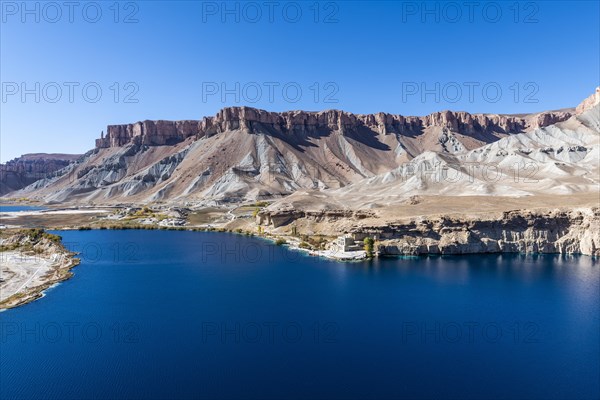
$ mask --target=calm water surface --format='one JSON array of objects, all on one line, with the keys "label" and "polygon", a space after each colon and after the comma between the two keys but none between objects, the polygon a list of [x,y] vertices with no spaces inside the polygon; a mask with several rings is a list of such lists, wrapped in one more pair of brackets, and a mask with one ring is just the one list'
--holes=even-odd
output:
[{"label": "calm water surface", "polygon": [[16,205],[6,205],[0,204],[0,213],[5,212],[11,212],[32,211],[36,211],[45,210],[46,208],[38,206]]},{"label": "calm water surface", "polygon": [[168,231],[76,231],[60,233],[71,250],[82,251],[82,262],[72,279],[49,290],[42,300],[0,314],[0,398],[28,398],[324,398],[598,398],[600,394],[600,277],[598,261],[588,257],[497,255],[457,257],[387,259],[372,262],[340,263],[305,256],[258,239],[229,234]]}]

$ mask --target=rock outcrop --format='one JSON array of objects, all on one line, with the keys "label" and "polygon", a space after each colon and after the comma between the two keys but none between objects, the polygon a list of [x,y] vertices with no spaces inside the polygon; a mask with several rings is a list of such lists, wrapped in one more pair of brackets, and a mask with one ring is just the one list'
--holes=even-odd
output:
[{"label": "rock outcrop", "polygon": [[373,212],[362,210],[342,210],[309,211],[301,210],[290,209],[286,210],[268,211],[259,212],[256,218],[257,225],[271,226],[275,228],[287,225],[300,218],[305,218],[315,222],[335,222],[344,219],[354,219],[359,220],[376,216]]},{"label": "rock outcrop", "polygon": [[197,135],[199,131],[199,121],[146,121],[123,125],[109,125],[107,128],[107,134],[96,141],[96,148],[119,147],[129,144],[142,145],[170,145],[178,143],[188,137]]},{"label": "rock outcrop", "polygon": [[595,93],[591,95],[579,104],[576,108],[576,114],[580,114],[590,109],[599,104],[600,104],[600,87],[597,87]]},{"label": "rock outcrop", "polygon": [[342,131],[358,133],[366,129],[382,134],[416,135],[429,127],[436,126],[469,135],[493,132],[508,134],[521,132],[550,125],[567,119],[573,114],[566,111],[546,112],[521,116],[489,114],[472,114],[465,112],[446,111],[433,113],[424,117],[406,116],[383,113],[362,115],[336,110],[329,110],[320,112],[290,111],[278,113],[247,107],[228,107],[219,111],[215,117],[206,117],[198,121],[191,120],[179,121],[145,121],[123,125],[108,125],[107,134],[96,141],[96,148],[118,147],[130,144],[159,146],[178,143],[190,137],[200,138],[221,132],[241,129],[252,133],[256,131],[284,134],[300,134],[307,135],[329,131]]},{"label": "rock outcrop", "polygon": [[544,253],[581,254],[600,257],[600,207],[587,208],[543,210],[515,210],[487,216],[477,215],[443,215],[411,218],[394,221],[374,218],[372,213],[368,211],[334,210],[312,211],[313,212],[292,209],[272,211],[266,210],[258,214],[256,224],[273,228],[310,221],[311,223],[324,222],[337,226],[337,234],[351,234],[355,240],[361,241],[368,236],[376,239],[379,253],[384,256],[409,255],[443,255],[489,253]]},{"label": "rock outcrop", "polygon": [[81,157],[81,155],[61,154],[52,154],[39,153],[35,154],[26,154],[0,165],[0,196],[4,195],[23,188],[39,180],[52,176],[58,171],[70,164]]},{"label": "rock outcrop", "polygon": [[578,254],[600,256],[600,208],[575,210],[532,211],[522,210],[506,212],[499,218],[461,218],[446,216],[435,218],[421,218],[399,223],[391,223],[381,226],[355,228],[351,231],[358,240],[368,236],[376,236],[379,242],[378,249],[382,255],[464,254],[483,253],[545,253]]}]

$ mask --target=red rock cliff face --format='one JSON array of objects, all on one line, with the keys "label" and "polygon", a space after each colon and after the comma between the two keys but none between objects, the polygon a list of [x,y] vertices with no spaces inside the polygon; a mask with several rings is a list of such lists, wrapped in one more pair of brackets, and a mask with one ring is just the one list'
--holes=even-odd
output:
[{"label": "red rock cliff face", "polygon": [[199,138],[216,134],[224,131],[243,129],[251,132],[262,131],[266,128],[283,134],[291,132],[299,134],[307,134],[326,131],[355,131],[366,128],[381,134],[417,134],[427,127],[436,126],[447,128],[453,131],[468,135],[482,132],[516,133],[553,124],[568,119],[572,114],[568,112],[547,112],[522,116],[516,116],[445,111],[433,113],[424,117],[405,116],[382,113],[362,115],[336,110],[317,112],[293,111],[277,113],[246,107],[228,107],[219,111],[215,117],[206,117],[199,121],[188,120],[182,121],[145,121],[132,124],[108,126],[106,136],[96,140],[96,147],[101,148],[121,146],[128,144],[142,144],[154,146],[175,144],[191,137]]},{"label": "red rock cliff face", "polygon": [[55,172],[67,166],[83,155],[61,154],[52,154],[36,153],[34,154],[26,154],[0,165],[0,196],[23,188],[41,179],[52,176]]},{"label": "red rock cliff face", "polygon": [[190,136],[196,135],[198,132],[199,121],[147,121],[124,125],[109,125],[107,128],[107,136],[96,140],[96,147],[102,148],[123,146],[130,143],[154,145],[164,145],[173,144],[181,141]]}]

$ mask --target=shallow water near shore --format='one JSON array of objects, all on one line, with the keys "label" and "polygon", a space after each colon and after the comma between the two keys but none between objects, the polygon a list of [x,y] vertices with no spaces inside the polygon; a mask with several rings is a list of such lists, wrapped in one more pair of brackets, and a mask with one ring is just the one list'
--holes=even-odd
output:
[{"label": "shallow water near shore", "polygon": [[233,234],[178,231],[59,231],[68,250],[81,252],[82,263],[73,270],[74,277],[51,289],[43,299],[0,314],[0,398],[324,398],[598,398],[600,394],[600,261],[584,256],[527,255],[491,255],[386,259],[345,263],[310,256],[260,239]]},{"label": "shallow water near shore", "polygon": [[47,208],[39,206],[24,205],[4,204],[0,204],[0,213],[9,212],[13,212],[34,211],[42,211],[47,209]]}]

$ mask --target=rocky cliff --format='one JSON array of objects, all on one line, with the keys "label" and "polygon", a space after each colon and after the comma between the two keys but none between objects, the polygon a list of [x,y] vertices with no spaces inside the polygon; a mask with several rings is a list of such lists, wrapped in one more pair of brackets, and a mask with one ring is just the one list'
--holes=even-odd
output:
[{"label": "rocky cliff", "polygon": [[[414,194],[521,196],[532,194],[564,194],[589,191],[597,182],[598,119],[593,108],[574,116],[570,110],[518,115],[474,114],[463,112],[442,111],[423,117],[409,117],[382,113],[363,115],[334,110],[315,112],[296,111],[272,112],[246,107],[223,108],[215,116],[196,121],[145,121],[127,125],[111,125],[97,142],[97,147],[61,176],[38,181],[19,192],[20,196],[55,202],[103,203],[194,202],[216,201],[226,203],[274,199],[306,192],[309,199],[317,193],[331,199],[335,206],[351,203],[355,210],[392,204]],[[535,181],[521,179],[521,166],[534,167]],[[427,172],[434,168],[443,176],[461,177],[460,182],[441,180]],[[414,166],[419,166],[419,174],[404,174]],[[499,179],[490,179],[489,168],[494,171]]]},{"label": "rocky cliff", "polygon": [[297,210],[293,209],[268,211],[259,212],[256,217],[256,225],[271,226],[275,228],[288,225],[296,220],[304,218],[313,221],[331,223],[344,219],[348,219],[361,220],[366,218],[375,217],[374,213],[367,210],[352,210],[336,209],[319,211]]},{"label": "rocky cliff", "polygon": [[420,219],[396,224],[389,224],[385,226],[355,229],[353,233],[359,237],[371,234],[377,236],[380,240],[378,248],[382,255],[460,254],[481,253],[496,253],[503,252],[581,254],[595,256],[600,256],[600,208],[574,210],[532,211],[523,210],[506,212],[499,218],[468,218],[445,217]]},{"label": "rocky cliff", "polygon": [[[276,228],[294,223],[294,226],[311,225],[322,222],[331,227],[337,227],[337,234],[350,234],[357,240],[362,240],[366,237],[376,237],[379,253],[384,256],[403,255],[498,253],[546,253],[579,254],[600,256],[600,207],[589,208],[541,210],[536,211],[524,210],[515,210],[487,216],[477,215],[468,216],[457,214],[410,218],[394,221],[387,219],[372,218],[373,214],[369,211],[329,210],[308,212],[299,210],[262,211],[257,217],[256,224]],[[302,225],[301,219],[311,223]]]},{"label": "rocky cliff", "polygon": [[129,144],[148,145],[171,145],[182,141],[189,137],[199,138],[226,131],[242,129],[251,132],[269,132],[284,134],[294,133],[307,135],[329,131],[356,132],[366,129],[381,134],[398,134],[402,135],[419,134],[426,128],[435,126],[468,135],[492,132],[510,134],[546,126],[568,119],[573,113],[566,111],[546,112],[521,116],[489,114],[472,114],[465,112],[446,111],[433,113],[424,117],[414,117],[382,113],[362,115],[336,110],[330,110],[319,112],[293,111],[277,113],[246,107],[228,107],[219,111],[215,117],[206,117],[199,121],[190,120],[180,121],[145,121],[123,125],[108,125],[107,134],[96,140],[96,148],[118,147]]},{"label": "rocky cliff", "polygon": [[39,180],[52,176],[57,171],[67,166],[82,156],[82,155],[37,153],[35,154],[26,154],[0,165],[0,196],[4,195],[23,188]]},{"label": "rocky cliff", "polygon": [[107,134],[96,140],[96,148],[103,148],[124,146],[128,144],[143,145],[170,145],[178,143],[191,136],[197,136],[200,131],[200,125],[199,121],[147,121],[149,120],[125,125],[109,125],[107,128]]}]

